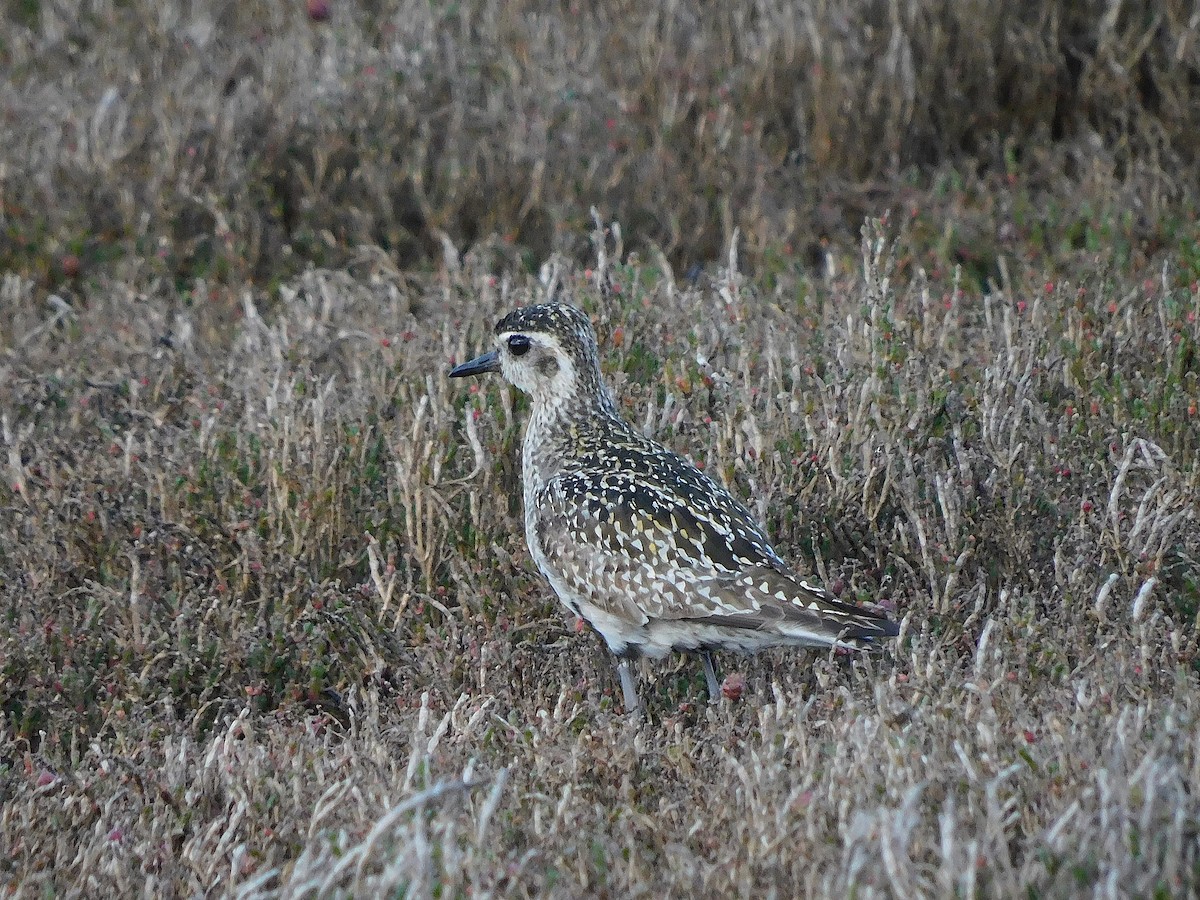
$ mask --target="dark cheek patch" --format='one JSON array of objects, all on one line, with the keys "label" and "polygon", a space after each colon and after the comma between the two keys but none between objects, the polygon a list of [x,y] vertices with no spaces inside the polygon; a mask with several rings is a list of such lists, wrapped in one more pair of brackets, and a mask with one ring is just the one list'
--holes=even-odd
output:
[{"label": "dark cheek patch", "polygon": [[539,374],[546,378],[551,378],[557,373],[559,366],[558,362],[553,356],[545,355],[536,362],[535,366]]}]

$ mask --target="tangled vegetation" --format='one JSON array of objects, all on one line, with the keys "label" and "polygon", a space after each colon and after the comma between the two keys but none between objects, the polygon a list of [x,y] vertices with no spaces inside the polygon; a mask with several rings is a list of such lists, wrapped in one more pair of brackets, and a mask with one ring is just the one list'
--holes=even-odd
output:
[{"label": "tangled vegetation", "polygon": [[[96,0],[74,15],[35,0],[0,13],[0,548],[0,893],[195,896],[457,895],[1183,896],[1200,892],[1200,527],[1200,228],[1196,225],[1198,27],[1186,4],[998,4],[769,3],[692,12],[679,4],[404,3],[197,6]],[[563,612],[524,551],[517,451],[526,401],[497,380],[453,384],[444,372],[480,349],[501,313],[552,293],[581,305],[598,325],[606,373],[629,419],[719,477],[754,510],[786,557],[848,597],[880,601],[904,625],[893,652],[858,660],[796,650],[719,661],[747,682],[741,699],[708,705],[699,668],[682,660],[645,667],[646,722],[625,721],[607,651]]]}]

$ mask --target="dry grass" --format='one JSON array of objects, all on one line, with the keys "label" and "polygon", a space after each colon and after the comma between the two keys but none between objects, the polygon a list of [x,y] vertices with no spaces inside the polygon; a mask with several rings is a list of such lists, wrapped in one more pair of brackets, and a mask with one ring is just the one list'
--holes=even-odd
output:
[{"label": "dry grass", "polygon": [[317,269],[282,290],[273,315],[259,315],[252,289],[229,341],[203,341],[205,303],[183,310],[170,290],[135,299],[109,284],[55,321],[36,307],[31,283],[6,279],[5,444],[2,617],[4,877],[16,892],[322,894],[333,892],[668,893],[966,894],[1181,893],[1197,890],[1197,485],[1197,291],[1171,279],[1029,285],[979,298],[921,276],[899,284],[891,247],[872,230],[857,273],[769,295],[730,268],[708,287],[683,290],[646,268],[610,263],[617,292],[604,302],[577,270],[559,270],[565,289],[596,313],[619,394],[648,429],[720,474],[759,511],[788,554],[858,596],[882,597],[905,622],[894,656],[848,663],[798,652],[724,663],[749,677],[744,701],[707,707],[695,665],[655,669],[647,724],[630,728],[614,707],[611,663],[593,637],[577,636],[524,555],[514,471],[520,400],[494,381],[473,396],[441,375],[476,349],[500,311],[538,295],[538,284],[459,274],[419,292],[393,275],[360,280]]},{"label": "dry grass", "polygon": [[[5,7],[0,156],[0,890],[7,895],[289,896],[454,895],[1186,896],[1200,892],[1200,526],[1200,258],[1193,150],[1197,22],[1169,1],[1078,21],[1058,7],[1032,22],[1007,5],[993,18],[954,4],[761,6],[752,14],[481,3],[336,9],[325,25],[266,3],[233,4],[212,19],[179,5],[96,1],[72,19],[45,1]],[[647,668],[647,723],[625,722],[610,661],[594,636],[577,634],[524,553],[517,469],[523,399],[493,379],[468,388],[443,378],[451,363],[479,350],[501,312],[558,290],[594,314],[609,376],[631,419],[722,478],[761,516],[783,554],[849,596],[881,600],[905,625],[893,653],[858,661],[799,652],[720,660],[748,681],[743,700],[707,706],[699,667],[684,661]],[[623,227],[588,246],[593,201],[620,213]],[[847,224],[890,204],[895,215],[851,244]]]},{"label": "dry grass", "polygon": [[[0,84],[0,198],[7,227],[0,234],[0,261],[42,277],[60,277],[62,252],[93,273],[134,252],[173,279],[293,276],[309,261],[340,268],[365,244],[384,248],[403,268],[440,262],[446,243],[488,246],[497,259],[536,266],[554,250],[582,259],[592,204],[620,222],[640,250],[661,250],[680,273],[718,259],[739,227],[746,264],[756,268],[780,249],[815,260],[826,241],[852,249],[864,217],[919,204],[946,250],[990,275],[999,253],[1036,252],[1050,258],[1095,239],[1142,258],[1175,241],[1176,219],[1196,212],[1200,24],[1188,0],[1022,3],[771,0],[696,11],[687,3],[549,3],[527,0],[333,2],[330,22],[309,22],[299,1],[212,4],[100,0],[79,4],[20,0],[5,6],[0,62],[11,75]],[[939,194],[946,182],[969,188],[965,204]]]}]

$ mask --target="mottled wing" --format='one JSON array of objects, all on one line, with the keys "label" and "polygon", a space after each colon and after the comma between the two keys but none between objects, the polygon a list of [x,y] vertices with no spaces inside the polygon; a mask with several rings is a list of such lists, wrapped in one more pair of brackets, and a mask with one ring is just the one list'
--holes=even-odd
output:
[{"label": "mottled wing", "polygon": [[600,610],[640,624],[650,619],[683,620],[730,628],[783,631],[814,643],[828,643],[841,635],[843,639],[870,638],[895,633],[891,623],[867,610],[844,603],[791,574],[743,505],[689,464],[674,456],[636,472],[620,466],[600,477],[569,473],[548,483],[539,502],[543,515],[538,535],[548,562],[575,595],[585,596]]},{"label": "mottled wing", "polygon": [[773,569],[758,569],[745,572],[726,582],[728,594],[745,598],[755,611],[749,616],[734,614],[699,618],[697,623],[762,630],[766,629],[786,633],[796,640],[807,640],[812,644],[823,645],[836,640],[843,643],[862,645],[876,639],[898,635],[898,626],[880,613],[841,601],[823,589],[789,573],[781,573]]}]

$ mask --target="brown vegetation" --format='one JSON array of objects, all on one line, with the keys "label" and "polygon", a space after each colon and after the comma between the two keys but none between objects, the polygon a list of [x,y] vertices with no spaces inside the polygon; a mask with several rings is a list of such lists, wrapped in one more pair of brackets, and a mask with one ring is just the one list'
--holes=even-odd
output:
[{"label": "brown vegetation", "polygon": [[[1200,665],[1196,633],[1200,594],[1200,249],[1196,224],[1197,22],[1180,3],[1078,5],[759,4],[753,13],[605,4],[328,4],[325,17],[263,3],[231,4],[218,14],[137,1],[90,4],[73,20],[45,1],[6,6],[0,49],[0,266],[0,892],[30,895],[579,895],[1180,896],[1200,892]],[[594,314],[610,379],[631,420],[720,476],[762,518],[782,553],[850,597],[882,601],[905,624],[893,653],[855,660],[793,651],[719,661],[746,681],[740,699],[707,705],[699,668],[682,661],[645,670],[646,723],[624,721],[607,653],[564,614],[524,553],[516,451],[525,401],[498,382],[454,385],[443,372],[484,345],[499,314],[554,288]],[[586,210],[594,202],[623,226],[599,233]]]},{"label": "brown vegetation", "polygon": [[103,0],[80,6],[25,0],[10,5],[0,43],[4,228],[0,261],[48,278],[62,274],[57,251],[74,253],[88,273],[134,253],[152,260],[165,277],[272,277],[297,273],[309,261],[340,267],[363,245],[379,246],[403,267],[440,261],[445,245],[488,245],[500,260],[538,264],[553,251],[586,255],[589,206],[598,205],[644,250],[659,248],[678,270],[714,262],[740,227],[748,265],[790,245],[797,256],[819,255],[823,239],[852,248],[863,218],[889,208],[927,207],[929,188],[965,185],[964,203],[939,210],[932,226],[952,254],[990,274],[998,253],[1047,252],[1086,244],[1090,227],[1142,257],[1171,242],[1178,216],[1195,208],[1200,120],[1200,36],[1191,3],[869,2],[722,4],[700,13],[681,3],[405,2],[330,5],[329,21],[307,19],[302,3],[243,2],[221,6]]}]

